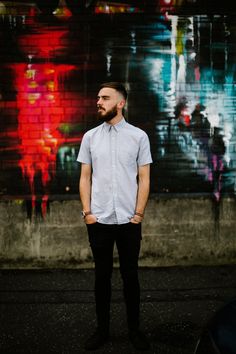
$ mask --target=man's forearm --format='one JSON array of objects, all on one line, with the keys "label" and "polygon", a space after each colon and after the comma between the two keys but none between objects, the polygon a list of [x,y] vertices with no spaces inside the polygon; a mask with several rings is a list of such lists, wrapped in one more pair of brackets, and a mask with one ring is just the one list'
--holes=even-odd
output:
[{"label": "man's forearm", "polygon": [[137,197],[136,208],[135,210],[137,213],[144,214],[145,209],[147,204],[150,188],[150,185],[149,180],[140,180],[138,186],[138,192]]},{"label": "man's forearm", "polygon": [[147,204],[150,188],[150,166],[148,163],[147,165],[141,166],[139,167],[138,174],[138,189],[135,212],[141,215],[139,216],[142,217],[144,213]]},{"label": "man's forearm", "polygon": [[90,211],[91,205],[91,182],[90,180],[85,178],[81,178],[80,181],[79,185],[80,197],[82,205],[83,210],[86,211]]}]

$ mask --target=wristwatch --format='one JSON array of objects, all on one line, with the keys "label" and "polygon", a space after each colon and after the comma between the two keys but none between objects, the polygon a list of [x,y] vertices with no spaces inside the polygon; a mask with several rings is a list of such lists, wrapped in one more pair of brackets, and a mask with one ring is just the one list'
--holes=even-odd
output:
[{"label": "wristwatch", "polygon": [[91,215],[92,214],[91,211],[81,211],[81,214],[84,219],[87,215]]}]

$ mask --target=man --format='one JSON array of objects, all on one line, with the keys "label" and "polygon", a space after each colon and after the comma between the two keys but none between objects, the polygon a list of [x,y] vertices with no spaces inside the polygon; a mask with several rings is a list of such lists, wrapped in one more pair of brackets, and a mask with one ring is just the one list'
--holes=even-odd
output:
[{"label": "man", "polygon": [[82,214],[88,230],[89,240],[95,263],[95,292],[97,323],[97,330],[88,340],[85,345],[85,349],[90,350],[98,349],[108,341],[109,337],[110,306],[111,292],[111,281],[113,262],[113,250],[115,242],[119,253],[120,270],[123,281],[124,291],[127,313],[127,320],[130,339],[136,349],[145,350],[150,347],[144,335],[139,329],[140,290],[138,276],[138,258],[140,249],[141,233],[141,223],[144,217],[144,212],[149,195],[150,165],[152,161],[149,141],[146,133],[140,129],[126,122],[123,116],[123,110],[127,97],[126,89],[122,84],[115,82],[101,84],[97,99],[98,119],[104,123],[84,134],[77,161],[81,162],[80,195],[83,209]]}]

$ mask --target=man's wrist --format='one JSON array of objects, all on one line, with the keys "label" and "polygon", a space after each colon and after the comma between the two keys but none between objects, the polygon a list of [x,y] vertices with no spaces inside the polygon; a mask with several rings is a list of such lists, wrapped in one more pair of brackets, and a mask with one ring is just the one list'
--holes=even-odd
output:
[{"label": "man's wrist", "polygon": [[141,223],[144,217],[144,213],[141,212],[136,210],[134,214],[133,219],[136,223]]},{"label": "man's wrist", "polygon": [[82,210],[81,213],[82,217],[85,218],[87,216],[92,214],[91,210],[86,211]]},{"label": "man's wrist", "polygon": [[144,213],[140,213],[142,212],[135,211],[135,214],[133,215],[136,215],[142,218],[144,217]]}]

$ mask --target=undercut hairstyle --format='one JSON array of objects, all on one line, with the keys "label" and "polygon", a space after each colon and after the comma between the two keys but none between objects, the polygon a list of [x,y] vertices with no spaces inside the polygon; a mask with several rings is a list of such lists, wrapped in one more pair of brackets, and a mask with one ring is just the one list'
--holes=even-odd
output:
[{"label": "undercut hairstyle", "polygon": [[114,89],[122,95],[125,100],[127,100],[128,94],[126,89],[124,85],[118,82],[106,82],[108,83],[104,83],[100,85],[100,89],[105,88],[112,88]]}]

